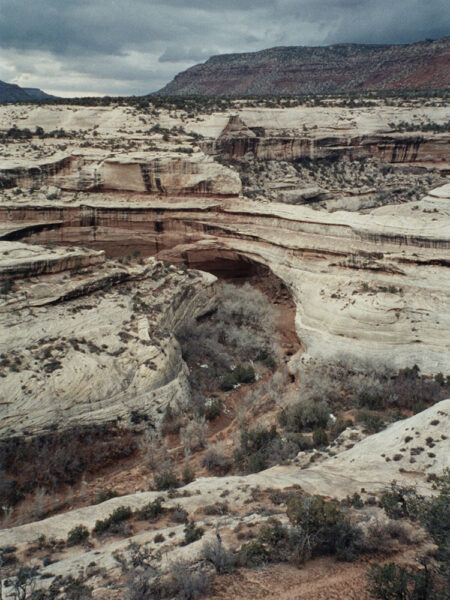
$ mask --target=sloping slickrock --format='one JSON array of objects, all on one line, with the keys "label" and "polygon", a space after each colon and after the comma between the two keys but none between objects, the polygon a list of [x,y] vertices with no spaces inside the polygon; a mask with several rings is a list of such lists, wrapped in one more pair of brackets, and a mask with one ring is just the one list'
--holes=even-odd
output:
[{"label": "sloping slickrock", "polygon": [[[319,494],[341,499],[354,492],[361,492],[362,487],[368,493],[380,492],[394,479],[405,485],[417,484],[418,492],[432,494],[432,483],[428,476],[432,474],[438,475],[450,465],[450,441],[447,433],[450,423],[450,400],[445,400],[414,416],[392,424],[385,430],[356,443],[354,447],[311,467],[302,469],[293,466],[275,467],[252,475],[203,478],[194,481],[181,490],[188,494],[164,500],[165,507],[181,506],[191,514],[199,508],[221,501],[225,491],[229,507],[251,504],[252,490],[282,489],[297,485],[310,494]],[[135,510],[154,500],[162,492],[143,492],[113,499],[98,505],[90,506],[0,532],[4,545],[12,544],[19,545],[30,543],[43,533],[49,537],[65,538],[70,529],[81,523],[92,530],[96,520],[105,518],[119,506],[128,506]],[[123,549],[129,541],[150,542],[155,535],[153,531],[137,535],[124,541],[105,540],[99,556],[102,563],[111,568],[114,563],[110,554],[118,548]],[[53,573],[66,571],[75,565],[87,565],[86,560],[95,555],[81,550],[69,559],[48,569]],[[221,528],[235,524],[237,517],[227,516],[216,520]],[[180,539],[182,526],[173,525],[162,533],[174,531],[176,541]],[[193,558],[203,541],[197,547],[189,546]],[[249,519],[261,517],[249,515]]]},{"label": "sloping slickrock", "polygon": [[206,273],[184,272],[151,259],[127,266],[105,260],[102,252],[69,249],[47,250],[43,248],[12,242],[2,242],[0,249],[0,273],[15,265],[21,266],[23,279],[15,281],[12,290],[0,297],[0,368],[1,376],[0,401],[0,436],[42,432],[56,425],[64,427],[114,422],[118,419],[128,420],[132,411],[145,412],[156,424],[169,403],[184,405],[189,396],[186,367],[174,334],[183,323],[210,310],[215,303],[214,276]]}]

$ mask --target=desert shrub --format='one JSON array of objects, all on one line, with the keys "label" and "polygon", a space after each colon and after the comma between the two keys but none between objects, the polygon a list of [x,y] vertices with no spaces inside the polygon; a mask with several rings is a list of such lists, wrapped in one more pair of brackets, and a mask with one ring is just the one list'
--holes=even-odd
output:
[{"label": "desert shrub", "polygon": [[426,569],[421,570],[404,567],[391,563],[383,565],[372,565],[367,573],[368,585],[369,591],[373,598],[381,600],[426,600],[432,598],[433,582],[431,573]]},{"label": "desert shrub", "polygon": [[187,521],[184,528],[184,539],[181,545],[187,545],[192,543],[198,540],[202,537],[204,533],[203,529],[199,527],[192,521]]},{"label": "desert shrub", "polygon": [[[69,576],[64,583],[63,590],[64,598],[68,600],[90,600],[92,597],[92,588],[85,583],[81,578],[74,578],[71,576]],[[50,600],[51,596],[49,596],[49,600]]]},{"label": "desert shrub", "polygon": [[236,383],[231,373],[226,373],[222,378],[221,382],[220,387],[222,391],[231,391],[234,387]]},{"label": "desert shrub", "polygon": [[165,500],[161,497],[159,497],[145,505],[136,513],[136,517],[141,520],[152,521],[156,520],[163,514],[165,510],[161,503]]},{"label": "desert shrub", "polygon": [[[191,384],[194,389],[202,389],[202,386],[221,385],[223,390],[230,390],[238,383],[251,383],[254,379],[253,368],[248,365],[248,361],[255,360],[263,348],[274,357],[277,353],[276,347],[273,341],[275,329],[275,312],[266,296],[248,284],[241,286],[222,284],[218,290],[221,300],[216,311],[200,321],[186,325],[178,331],[177,336],[180,342],[185,360],[190,361],[192,375]],[[198,369],[199,362],[208,364],[208,369]],[[239,365],[233,370],[233,363]]]},{"label": "desert shrub", "polygon": [[18,559],[17,560],[16,552],[17,548],[14,546],[5,546],[0,548],[0,564],[4,567],[12,565],[16,563]]},{"label": "desert shrub", "polygon": [[126,600],[146,600],[149,598],[154,598],[161,597],[161,595],[154,595],[160,591],[157,586],[155,586],[153,579],[153,572],[145,570],[134,570],[126,577]]},{"label": "desert shrub", "polygon": [[161,426],[161,430],[164,435],[175,434],[179,433],[183,425],[184,421],[183,416],[178,412],[174,410],[170,404],[166,408],[164,414]]},{"label": "desert shrub", "polygon": [[169,598],[174,598],[182,600],[197,600],[210,591],[212,582],[210,574],[203,569],[183,561],[178,561],[170,564],[168,572],[163,574],[153,563],[152,554],[135,544],[129,544],[129,557],[116,553],[114,556],[119,563],[123,572],[126,576],[126,600],[141,600]]},{"label": "desert shrub", "polygon": [[318,447],[325,446],[328,444],[328,437],[324,429],[320,427],[319,427],[314,430],[313,435],[313,439],[314,445]]},{"label": "desert shrub", "polygon": [[267,467],[267,456],[269,452],[271,443],[279,437],[275,427],[268,428],[262,426],[258,426],[253,430],[245,428],[241,430],[239,447],[234,452],[234,459],[236,464],[248,472],[257,472]]},{"label": "desert shrub", "polygon": [[231,462],[224,456],[223,452],[216,448],[210,447],[206,451],[202,457],[201,461],[201,465],[211,471],[218,473],[224,474],[230,470],[231,466]]},{"label": "desert shrub", "polygon": [[133,409],[130,414],[130,419],[131,423],[135,425],[139,424],[143,422],[149,422],[150,418],[148,414],[140,412],[140,411]]},{"label": "desert shrub", "polygon": [[282,463],[288,459],[295,457],[299,451],[312,448],[312,441],[304,436],[294,433],[288,433],[282,436],[278,433],[275,426],[267,427],[260,425],[253,429],[243,428],[241,430],[239,445],[234,451],[233,456],[236,466],[249,473],[258,472],[275,464]]},{"label": "desert shrub", "polygon": [[326,428],[330,415],[327,405],[323,402],[316,403],[305,401],[299,401],[281,411],[279,418],[279,422],[282,427],[288,431],[299,433],[306,430],[313,430],[319,428]]},{"label": "desert shrub", "polygon": [[118,497],[118,493],[112,490],[102,490],[97,494],[97,498],[96,503],[99,504],[113,498]]},{"label": "desert shrub", "polygon": [[229,509],[228,504],[225,502],[217,502],[217,503],[209,505],[203,507],[203,513],[206,515],[224,515],[228,513]]},{"label": "desert shrub", "polygon": [[312,442],[308,438],[306,442],[305,436],[297,436],[297,434],[293,434],[281,437],[279,435],[272,440],[264,456],[265,462],[270,466],[274,464],[284,464],[287,460],[296,456],[300,450],[304,450],[312,447]]},{"label": "desert shrub", "polygon": [[186,563],[178,561],[172,565],[171,572],[167,583],[166,590],[170,598],[176,598],[182,600],[196,600],[209,593],[211,589],[212,583],[211,576],[204,570],[194,567]]},{"label": "desert shrub", "polygon": [[351,420],[345,420],[341,417],[338,417],[332,424],[330,428],[330,433],[333,439],[334,439],[340,435],[346,428],[352,426],[352,423],[353,424]]},{"label": "desert shrub", "polygon": [[376,433],[382,430],[385,426],[385,422],[382,417],[365,412],[361,412],[358,416],[358,420],[363,424],[366,430],[370,433]]},{"label": "desert shrub", "polygon": [[141,438],[140,446],[141,446],[143,455],[147,458],[149,467],[152,469],[165,470],[170,470],[171,466],[171,460],[166,440],[163,439],[161,434],[153,431],[146,431]]},{"label": "desert shrub", "polygon": [[206,541],[202,547],[201,556],[202,559],[210,563],[214,566],[216,573],[221,574],[230,573],[234,570],[236,563],[236,557],[231,551],[224,547],[220,539],[218,537],[210,541]]},{"label": "desert shrub", "polygon": [[210,399],[205,402],[203,412],[204,410],[204,416],[208,421],[212,421],[217,418],[221,414],[222,408],[222,401],[218,398]]},{"label": "desert shrub", "polygon": [[[73,485],[82,477],[83,473],[95,473],[113,464],[119,459],[131,456],[135,452],[137,445],[131,432],[108,425],[90,425],[62,431],[55,431],[30,438],[16,437],[0,442],[0,453],[5,474],[11,474],[13,487],[5,493],[18,497],[39,487],[51,490],[60,484]],[[20,483],[14,480],[15,473],[21,473]],[[1,500],[8,500],[2,496]]]},{"label": "desert shrub", "polygon": [[257,452],[252,454],[247,458],[246,467],[246,473],[256,473],[266,469],[268,466],[267,458],[265,454],[261,452]]},{"label": "desert shrub", "polygon": [[442,563],[442,569],[450,576],[450,470],[446,469],[441,477],[438,478],[435,487],[439,493],[422,502],[419,518],[421,522],[439,548],[439,559]]},{"label": "desert shrub", "polygon": [[195,477],[195,473],[194,469],[190,466],[189,462],[186,462],[183,467],[181,476],[182,480],[185,485],[194,481]]},{"label": "desert shrub", "polygon": [[275,427],[268,428],[263,426],[258,426],[254,429],[243,429],[241,432],[241,447],[251,454],[255,452],[264,450],[278,435]]},{"label": "desert shrub", "polygon": [[337,501],[332,500],[326,501],[320,496],[305,497],[293,496],[288,500],[287,507],[287,515],[292,525],[300,527],[306,531],[316,532],[325,527],[331,526],[342,520],[343,516]]},{"label": "desert shrub", "polygon": [[204,417],[198,417],[189,421],[188,424],[180,429],[180,437],[186,450],[198,450],[204,447],[208,427]]},{"label": "desert shrub", "polygon": [[335,553],[338,560],[347,561],[351,561],[355,560],[360,551],[360,543],[363,538],[363,533],[360,527],[354,525],[347,520],[337,521],[336,525],[332,529],[329,545],[333,553]]},{"label": "desert shrub", "polygon": [[246,567],[255,567],[270,561],[270,556],[263,543],[258,540],[252,540],[244,544],[240,549],[238,553],[238,560],[240,565]]},{"label": "desert shrub", "polygon": [[169,470],[165,470],[156,474],[154,478],[154,483],[156,490],[160,491],[169,489],[173,489],[179,487],[179,482],[177,477],[173,471]]},{"label": "desert shrub", "polygon": [[359,407],[363,407],[372,410],[383,410],[383,399],[381,395],[377,390],[373,390],[367,389],[360,394],[357,401]]},{"label": "desert shrub", "polygon": [[96,521],[93,531],[94,535],[100,535],[106,533],[112,533],[121,532],[119,527],[116,526],[131,518],[132,514],[132,511],[130,507],[120,506],[112,512],[106,519]]},{"label": "desert shrub", "polygon": [[389,553],[397,547],[398,543],[405,544],[411,543],[412,539],[405,523],[401,521],[385,521],[378,519],[373,519],[367,524],[364,537],[358,543],[360,553],[375,553],[382,552]]},{"label": "desert shrub", "polygon": [[263,363],[263,364],[271,370],[274,371],[277,365],[276,360],[273,353],[268,349],[264,348],[264,349],[260,350],[257,355],[255,359],[256,360]]},{"label": "desert shrub", "polygon": [[233,376],[237,383],[241,383],[250,384],[255,381],[255,373],[253,367],[249,365],[247,366],[240,364],[234,368],[232,372]]},{"label": "desert shrub", "polygon": [[20,484],[16,480],[7,478],[4,471],[0,470],[0,496],[3,506],[0,504],[0,516],[4,515],[8,507],[13,507],[24,499],[25,495],[21,488]]},{"label": "desert shrub", "polygon": [[32,593],[32,591],[35,587],[36,580],[38,572],[36,567],[31,568],[21,566],[15,574],[14,578],[12,582],[13,593],[13,597],[19,600],[25,600],[28,596],[28,592]]},{"label": "desert shrub", "polygon": [[239,553],[240,563],[246,566],[255,566],[262,563],[269,562],[289,561],[300,564],[315,555],[326,554],[334,554],[340,560],[353,560],[360,550],[358,545],[363,536],[362,530],[345,519],[339,508],[338,503],[333,501],[327,502],[320,497],[301,497],[295,496],[288,498],[287,512],[291,526],[282,525],[279,520],[271,517],[260,529],[256,538],[242,547]]},{"label": "desert shrub", "polygon": [[343,359],[330,363],[314,361],[300,367],[298,379],[300,386],[300,397],[305,401],[324,401],[334,410],[345,408],[363,407],[370,410],[408,409],[412,410],[420,403],[424,408],[450,396],[450,379],[438,375],[438,379],[421,375],[417,366],[396,372],[387,365],[365,361],[348,361]]},{"label": "desert shrub", "polygon": [[0,295],[2,295],[6,296],[13,288],[14,283],[13,280],[8,279],[8,280],[3,281],[0,285]]},{"label": "desert shrub", "polygon": [[355,508],[363,508],[364,504],[364,503],[359,493],[355,492],[352,496],[348,495],[341,503],[345,506],[351,506]]},{"label": "desert shrub", "polygon": [[413,487],[398,485],[395,481],[391,483],[390,488],[385,491],[380,500],[380,505],[392,519],[406,518],[419,521],[426,530],[438,547],[437,557],[441,564],[441,570],[446,576],[450,575],[450,483],[450,469],[445,469],[441,477],[437,477],[434,485],[438,493],[428,498],[421,497]]},{"label": "desert shrub", "polygon": [[333,500],[327,501],[320,496],[306,497],[292,496],[287,503],[287,515],[291,524],[299,530],[301,543],[301,551],[299,558],[304,560],[315,554],[337,554],[339,558],[346,560],[353,559],[357,551],[357,543],[362,534],[359,529],[353,526],[345,519],[338,502]]},{"label": "desert shrub", "polygon": [[393,481],[388,489],[384,491],[380,499],[379,506],[384,509],[388,517],[392,519],[406,518],[413,519],[417,519],[423,509],[423,497],[419,495],[414,487],[400,485]]},{"label": "desert shrub", "polygon": [[313,447],[313,442],[311,438],[305,435],[300,434],[296,433],[288,433],[283,437],[287,442],[295,445],[297,452],[311,450]]},{"label": "desert shrub", "polygon": [[255,373],[254,368],[250,365],[246,366],[239,363],[231,372],[232,373],[228,373],[222,378],[221,385],[221,389],[224,391],[228,391],[234,388],[234,386],[241,383],[246,384],[252,384],[255,380]]},{"label": "desert shrub", "polygon": [[67,543],[68,546],[71,546],[83,543],[89,536],[89,531],[85,526],[80,524],[80,525],[74,527],[68,532]]},{"label": "desert shrub", "polygon": [[182,508],[182,507],[179,503],[173,510],[171,518],[173,522],[180,523],[186,523],[188,520],[188,514],[186,510]]},{"label": "desert shrub", "polygon": [[297,541],[296,531],[281,524],[279,520],[271,517],[266,523],[262,525],[258,533],[257,541],[263,544],[271,561],[274,562],[291,560],[293,554],[297,549]]}]

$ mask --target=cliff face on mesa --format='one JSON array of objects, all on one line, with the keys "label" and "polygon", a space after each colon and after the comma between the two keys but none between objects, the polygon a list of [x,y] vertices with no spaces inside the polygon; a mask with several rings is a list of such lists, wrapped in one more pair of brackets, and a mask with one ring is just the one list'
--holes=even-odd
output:
[{"label": "cliff face on mesa", "polygon": [[160,95],[225,95],[229,96],[264,95],[293,95],[309,93],[326,93],[364,90],[445,88],[450,86],[450,72],[448,68],[450,57],[450,36],[440,40],[401,45],[373,45],[341,44],[323,47],[278,47],[256,52],[213,56],[203,64],[196,65],[176,76],[174,80],[159,91]]},{"label": "cliff face on mesa", "polygon": [[0,102],[28,102],[34,100],[42,100],[56,97],[48,94],[37,88],[22,88],[16,84],[12,84],[0,81]]}]

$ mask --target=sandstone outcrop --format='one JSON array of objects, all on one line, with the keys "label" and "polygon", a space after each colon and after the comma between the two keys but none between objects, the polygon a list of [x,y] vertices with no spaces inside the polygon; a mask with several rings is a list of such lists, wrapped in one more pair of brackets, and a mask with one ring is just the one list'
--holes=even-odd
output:
[{"label": "sandstone outcrop", "polygon": [[[206,155],[198,148],[223,156],[228,144],[244,144],[234,158],[248,154],[249,144],[254,144],[253,159],[257,168],[269,169],[259,148],[271,147],[272,157],[294,160],[303,144],[308,159],[320,156],[323,149],[338,154],[338,160],[354,157],[368,148],[388,162],[401,157],[402,165],[410,169],[439,171],[441,179],[449,170],[447,133],[428,133],[423,145],[415,149],[391,123],[409,120],[417,123],[445,121],[447,112],[444,106],[416,107],[401,106],[354,109],[338,107],[254,108],[237,106],[236,113],[214,113],[196,117],[163,110],[158,116],[125,107],[35,107],[31,109],[20,106],[0,109],[0,127],[6,130],[14,121],[22,127],[66,128],[72,132],[61,150],[59,140],[40,140],[43,157],[36,159],[36,145],[20,142],[6,145],[0,169],[5,181],[22,186],[3,190],[0,205],[0,236],[5,240],[22,240],[38,244],[83,245],[119,258],[133,251],[224,276],[234,270],[242,274],[260,263],[274,272],[288,287],[297,306],[296,331],[308,355],[330,358],[344,354],[388,363],[399,368],[417,363],[424,373],[448,372],[450,361],[450,315],[448,307],[449,184],[440,187],[419,200],[392,205],[388,192],[385,205],[360,212],[315,210],[306,205],[252,201],[240,195],[241,183],[238,172]],[[294,186],[287,196],[307,200],[311,193]],[[354,207],[361,207],[361,198],[355,189]],[[404,144],[407,151],[393,155],[394,149]],[[348,189],[345,202],[352,205],[352,192]],[[321,188],[317,193],[331,194],[336,191]],[[383,141],[389,138],[389,150],[384,150]],[[161,131],[171,132],[167,141]]]},{"label": "sandstone outcrop", "polygon": [[[12,545],[25,565],[39,565],[42,585],[49,585],[55,576],[80,573],[99,600],[123,597],[123,578],[114,555],[130,552],[129,541],[142,546],[162,570],[170,570],[173,560],[197,561],[205,540],[222,539],[235,550],[272,514],[286,523],[285,492],[319,494],[341,499],[357,491],[367,502],[360,513],[364,520],[385,518],[373,499],[392,480],[415,485],[422,494],[432,493],[432,480],[448,466],[450,399],[395,423],[392,408],[409,412],[426,387],[428,406],[445,397],[450,361],[449,255],[450,233],[448,134],[429,132],[416,147],[394,124],[400,119],[443,123],[446,107],[395,107],[379,106],[379,113],[338,107],[266,109],[236,105],[231,111],[197,115],[173,108],[158,112],[127,107],[0,107],[0,129],[44,127],[57,132],[30,140],[7,139],[0,156],[0,441],[6,451],[3,523],[22,525],[0,532],[1,546]],[[391,425],[371,437],[360,424],[346,429],[330,447],[296,453],[316,436],[306,430],[303,446],[279,435],[267,464],[283,464],[253,474],[192,479],[193,475],[216,473],[203,460],[212,448],[226,464],[237,447],[233,440],[241,424],[269,426],[308,391],[311,401],[327,398],[333,413],[322,435],[338,435],[329,425],[334,420],[385,417],[362,414],[359,389],[376,388],[380,380],[365,373],[388,373],[416,364],[421,368],[403,371],[401,403],[393,386],[382,400]],[[225,353],[213,334],[219,287],[215,277],[248,278],[273,296],[280,322],[268,336],[293,334],[294,306],[297,341],[280,347],[279,372],[255,358],[256,383],[218,392],[223,366],[206,370],[201,350],[211,341],[212,352]],[[106,536],[92,535],[96,523],[122,505],[137,510],[162,495],[165,511],[160,520],[144,523],[135,515]],[[316,383],[313,364],[341,363],[351,384],[324,391],[341,371],[331,369],[324,381]],[[153,491],[166,468],[190,484],[169,492]],[[86,547],[55,542],[83,523],[91,533]],[[206,530],[202,539],[184,547],[184,525],[174,518],[188,518]],[[207,449],[198,451],[187,437],[192,427],[199,429]],[[201,416],[210,399],[220,407],[211,423]],[[232,311],[238,295],[233,287],[228,298]],[[95,505],[111,492],[123,495]],[[227,300],[224,293],[216,322]],[[11,595],[11,586],[4,586],[3,596]],[[158,438],[163,422],[164,444]],[[203,326],[191,328],[197,318]]]},{"label": "sandstone outcrop", "polygon": [[[446,185],[418,203],[381,207],[365,215],[339,211],[330,214],[316,211],[304,206],[253,203],[240,200],[199,200],[146,202],[141,198],[130,201],[95,198],[93,204],[75,202],[22,208],[11,206],[0,210],[1,221],[8,223],[15,238],[22,219],[27,240],[37,243],[87,244],[117,256],[130,249],[130,232],[133,237],[132,246],[143,254],[213,272],[219,260],[228,259],[237,263],[260,263],[270,268],[290,289],[297,306],[296,326],[299,337],[310,354],[331,357],[339,354],[362,355],[400,367],[417,363],[425,373],[447,372],[450,361],[448,343],[450,320],[446,299],[449,293],[447,272],[449,261],[448,249],[450,241],[448,198],[450,187]],[[40,232],[26,231],[32,221],[47,224]]]},{"label": "sandstone outcrop", "polygon": [[[179,544],[183,538],[183,525],[168,522],[157,530],[165,538],[163,566],[178,558],[190,561],[198,560],[204,541],[214,539],[219,532],[226,540],[233,539],[231,532],[263,522],[266,518],[254,504],[256,498],[267,492],[290,489],[296,485],[309,494],[321,494],[341,499],[355,492],[362,493],[364,498],[378,494],[385,489],[387,483],[395,479],[401,484],[410,485],[412,478],[417,483],[419,492],[426,495],[433,493],[431,477],[449,466],[450,447],[447,435],[450,422],[450,400],[445,400],[413,417],[394,423],[384,431],[370,436],[355,444],[352,448],[330,457],[320,464],[301,469],[295,466],[277,467],[251,475],[201,478],[184,487],[176,496],[169,494],[163,497],[165,507],[183,509],[208,531],[204,538],[186,547]],[[1,531],[4,546],[12,544],[22,549],[44,534],[49,538],[65,538],[72,528],[81,523],[91,531],[98,519],[104,519],[120,506],[128,506],[135,511],[160,496],[162,492],[143,492],[109,500],[100,504],[71,511],[40,521]],[[109,571],[117,568],[113,552],[124,551],[131,541],[155,551],[162,548],[155,541],[155,529],[135,533],[126,539],[108,538],[101,540],[91,549],[80,548],[66,549],[55,562],[40,571],[50,577],[83,571],[92,561]],[[228,514],[214,517],[214,527],[203,511],[204,507],[215,503],[219,505],[225,496],[229,507]],[[366,518],[382,518],[378,508],[366,508]],[[246,505],[245,515],[238,509]]]},{"label": "sandstone outcrop", "polygon": [[0,271],[3,277],[14,270],[15,278],[12,290],[0,297],[1,356],[0,437],[7,437],[45,432],[52,428],[122,421],[126,426],[132,412],[145,412],[155,424],[159,422],[167,405],[183,405],[189,397],[186,368],[174,334],[186,321],[209,311],[215,302],[214,277],[206,273],[184,272],[152,259],[126,265],[105,260],[104,252],[63,249],[52,250],[13,242],[2,242],[0,250]]},{"label": "sandstone outcrop", "polygon": [[[393,121],[409,119],[410,108],[379,107],[375,118],[372,110],[304,107],[282,109],[242,108],[232,115],[216,113],[198,119],[183,117],[184,134],[177,133],[175,143],[163,141],[160,126],[173,132],[180,123],[173,114],[162,112],[154,133],[144,136],[138,112],[122,107],[112,109],[57,107],[12,107],[0,113],[4,125],[13,118],[28,128],[40,122],[49,127],[68,126],[91,141],[68,140],[67,148],[39,161],[12,154],[24,144],[6,146],[12,156],[3,158],[1,167],[4,179],[22,186],[4,190],[0,208],[0,236],[6,240],[25,240],[39,244],[85,245],[118,258],[134,251],[222,275],[234,268],[241,273],[259,263],[271,269],[289,288],[297,306],[296,330],[309,355],[331,357],[341,354],[362,355],[400,367],[417,363],[425,373],[447,372],[450,361],[449,347],[450,317],[448,310],[449,185],[444,185],[419,201],[391,205],[387,191],[386,205],[359,213],[340,210],[338,200],[332,213],[300,206],[269,202],[253,202],[240,196],[241,183],[238,173],[206,156],[198,147],[222,155],[229,143],[244,144],[235,159],[248,153],[248,144],[265,144],[265,139],[278,157],[293,160],[307,135],[306,156],[320,155],[321,140],[328,140],[323,148],[334,153],[341,147],[343,154],[365,152],[365,140],[372,140],[372,150],[387,161],[396,160],[391,150],[408,134],[390,134],[393,146],[384,152],[381,140]],[[429,149],[412,148],[401,156],[410,169],[440,168],[441,176],[449,170],[447,134],[429,134]],[[419,123],[429,120],[442,122],[446,113],[442,106],[414,108],[414,119]],[[307,202],[313,192],[294,187],[278,194],[281,200]],[[122,137],[138,147],[109,153],[102,146],[109,146],[123,128]],[[254,147],[255,169],[263,155],[259,145]],[[192,154],[178,152],[174,144],[185,143]],[[321,188],[317,193],[327,198],[336,192]],[[44,142],[43,151],[56,146],[54,141]],[[159,149],[143,149],[150,139]],[[351,191],[346,194],[345,205],[352,206]],[[355,208],[365,201],[355,195]]]},{"label": "sandstone outcrop", "polygon": [[0,169],[0,187],[7,188],[19,186],[31,187],[37,184],[50,184],[66,191],[125,191],[169,195],[200,194],[223,195],[238,195],[241,190],[240,179],[236,173],[205,156],[188,159],[179,154],[160,155],[136,154],[130,153],[126,157],[108,158],[108,155],[99,153],[89,156],[74,154],[69,156],[55,157],[23,166],[16,166]]},{"label": "sandstone outcrop", "polygon": [[340,123],[321,123],[321,128],[308,130],[308,113],[303,109],[289,109],[285,111],[243,110],[239,116],[233,114],[218,137],[212,140],[206,140],[201,145],[205,152],[230,159],[241,160],[250,155],[259,160],[278,160],[295,161],[300,159],[361,160],[371,157],[376,157],[387,163],[428,163],[448,160],[449,137],[446,133],[437,135],[418,131],[410,133],[401,133],[392,131],[392,125],[385,124],[374,131],[371,126],[370,122],[350,123],[338,116],[340,111],[332,108],[331,112]]}]

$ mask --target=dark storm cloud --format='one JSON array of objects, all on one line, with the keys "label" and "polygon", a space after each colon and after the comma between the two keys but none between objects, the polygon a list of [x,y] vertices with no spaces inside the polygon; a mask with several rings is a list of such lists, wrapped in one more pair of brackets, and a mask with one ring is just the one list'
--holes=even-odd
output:
[{"label": "dark storm cloud", "polygon": [[444,0],[291,0],[0,0],[0,79],[43,88],[55,92],[100,92],[116,94],[145,93],[160,88],[178,72],[217,53],[252,51],[279,45],[316,45],[346,42],[387,43],[405,43],[422,39],[441,37],[450,33],[450,1]]}]

